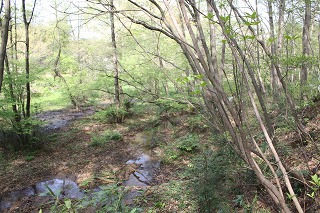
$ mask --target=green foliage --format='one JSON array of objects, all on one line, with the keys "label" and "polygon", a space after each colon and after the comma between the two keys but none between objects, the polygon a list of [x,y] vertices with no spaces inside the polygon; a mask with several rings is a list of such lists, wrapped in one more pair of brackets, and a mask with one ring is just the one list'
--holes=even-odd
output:
[{"label": "green foliage", "polygon": [[207,125],[205,120],[203,116],[201,115],[194,115],[196,116],[191,116],[188,120],[187,122],[188,126],[189,127],[191,131],[201,130],[205,130],[208,129],[208,125]]},{"label": "green foliage", "polygon": [[161,98],[156,100],[156,103],[159,107],[159,115],[163,114],[164,113],[170,113],[186,111],[190,108],[189,107],[187,104],[183,103],[180,102],[175,100],[176,99],[179,100],[179,97],[173,97],[174,99],[163,99]]},{"label": "green foliage", "polygon": [[229,196],[235,196],[238,194],[242,194],[241,187],[239,186],[241,181],[248,182],[251,184],[255,184],[254,176],[250,173],[247,174],[243,167],[243,162],[239,157],[227,144],[224,138],[216,135],[213,139],[219,148],[215,152],[207,146],[202,152],[202,153],[194,157],[191,164],[187,169],[184,175],[191,178],[189,185],[192,188],[194,199],[198,203],[199,212],[230,212],[230,207],[233,203]]},{"label": "green foliage", "polygon": [[[188,186],[185,181],[177,180],[173,180],[160,186],[156,189],[156,193],[152,195],[152,197],[151,198],[154,204],[152,208],[148,210],[150,211],[149,212],[198,212],[196,207],[196,203],[194,202],[192,192]],[[169,210],[165,207],[169,206],[172,202],[176,204],[176,206],[175,206]]]},{"label": "green foliage", "polygon": [[58,89],[56,90],[44,91],[42,92],[40,97],[38,97],[34,98],[33,103],[33,109],[36,105],[41,111],[45,109],[47,111],[53,110],[57,110],[65,108],[69,106],[70,106],[70,101],[68,96],[62,89]]},{"label": "green foliage", "polygon": [[123,108],[119,108],[115,106],[108,106],[106,109],[98,112],[93,116],[93,118],[102,122],[111,123],[123,123],[125,118],[128,114],[128,112]]},{"label": "green foliage", "polygon": [[95,192],[87,192],[90,194],[78,200],[72,199],[67,198],[63,199],[60,198],[61,192],[54,192],[47,186],[45,187],[49,190],[49,195],[54,198],[54,202],[50,203],[50,212],[57,213],[66,213],[87,212],[89,209],[90,213],[94,208],[94,212],[99,213],[103,213],[107,212],[114,213],[118,212],[129,213],[141,212],[143,211],[139,208],[127,206],[124,201],[125,201],[125,196],[128,190],[123,187],[119,186],[115,184],[109,184],[111,185],[99,186],[99,190]]},{"label": "green foliage", "polygon": [[199,137],[197,135],[193,134],[188,134],[183,137],[178,139],[177,146],[177,148],[181,150],[181,151],[190,152],[194,151],[198,146],[199,141]]},{"label": "green foliage", "polygon": [[249,213],[253,212],[255,206],[258,200],[258,198],[256,194],[251,203],[247,202],[246,201],[244,197],[244,195],[237,195],[235,200],[234,198],[233,202],[239,207],[242,207],[244,209],[244,213]]},{"label": "green foliage", "polygon": [[124,187],[122,187],[115,184],[109,184],[111,185],[100,186],[98,191],[93,193],[89,196],[82,199],[81,205],[77,205],[82,209],[86,210],[85,209],[89,207],[93,207],[94,208],[96,213],[103,213],[107,212],[114,213],[118,212],[129,213],[141,212],[142,210],[139,208],[127,206],[125,203],[125,197],[128,191],[129,190]]},{"label": "green foliage", "polygon": [[312,180],[308,182],[310,183],[311,183],[310,189],[311,187],[312,191],[312,192],[308,194],[307,194],[310,198],[315,199],[319,196],[320,182],[320,177],[316,174],[312,175],[311,178]]},{"label": "green foliage", "polygon": [[199,146],[199,138],[197,135],[193,134],[188,134],[184,136],[179,138],[172,143],[168,145],[163,147],[164,151],[164,155],[163,160],[165,163],[171,163],[179,158],[179,157],[188,153],[192,153],[196,151]]},{"label": "green foliage", "polygon": [[180,156],[180,152],[177,150],[173,148],[175,147],[167,147],[164,152],[164,157],[163,161],[166,163],[170,163],[175,160]]},{"label": "green foliage", "polygon": [[26,156],[26,158],[25,156],[26,161],[31,161],[35,159],[36,153],[37,152],[32,151],[34,152],[29,152]]},{"label": "green foliage", "polygon": [[[81,202],[74,200],[74,202],[70,199],[69,198],[61,199],[60,198],[62,191],[54,191],[47,185],[44,186],[47,188],[48,192],[39,195],[42,196],[47,196],[47,195],[51,196],[54,200],[52,204],[50,206],[50,212],[55,213],[76,213],[79,208],[78,204]],[[42,212],[42,209],[40,209],[40,212]]]},{"label": "green foliage", "polygon": [[122,140],[122,134],[118,132],[114,131],[107,131],[101,135],[95,136],[92,137],[90,146],[100,146],[104,145],[113,140],[114,141],[118,141]]}]

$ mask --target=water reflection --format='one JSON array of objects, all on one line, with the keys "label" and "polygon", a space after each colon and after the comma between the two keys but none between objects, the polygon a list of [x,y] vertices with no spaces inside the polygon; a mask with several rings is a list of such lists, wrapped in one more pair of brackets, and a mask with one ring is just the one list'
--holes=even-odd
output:
[{"label": "water reflection", "polygon": [[15,203],[19,201],[23,198],[37,195],[44,196],[53,196],[49,190],[48,187],[54,194],[54,196],[58,196],[61,198],[76,198],[81,199],[84,195],[84,194],[80,189],[76,182],[70,179],[54,179],[46,181],[40,182],[32,186],[19,191],[12,192],[7,194],[0,198],[0,212],[3,212],[11,208],[11,206]]}]

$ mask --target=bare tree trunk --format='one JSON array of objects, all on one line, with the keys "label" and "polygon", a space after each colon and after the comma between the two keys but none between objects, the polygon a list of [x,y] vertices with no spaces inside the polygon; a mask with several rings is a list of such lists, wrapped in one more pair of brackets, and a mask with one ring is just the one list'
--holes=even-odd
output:
[{"label": "bare tree trunk", "polygon": [[[17,106],[18,98],[16,94],[15,94],[13,82],[12,73],[10,70],[9,61],[8,57],[7,55],[5,60],[6,66],[6,70],[8,75],[9,83],[9,90],[12,103],[12,110],[14,114],[15,125],[17,125],[17,128],[19,132],[19,127],[18,127],[21,120],[21,115],[18,109],[18,104]],[[16,42],[17,31],[15,29],[15,33],[13,37],[13,29],[11,24],[10,36],[11,56],[11,60],[13,61],[17,61]],[[12,66],[12,72],[13,70],[16,74],[17,67],[14,62]]]},{"label": "bare tree trunk", "polygon": [[34,4],[29,19],[27,19],[27,15],[26,6],[25,0],[22,0],[22,6],[23,20],[25,28],[25,40],[26,38],[25,45],[25,71],[27,83],[26,84],[26,91],[27,95],[26,106],[26,117],[28,118],[30,117],[31,103],[31,96],[30,77],[30,44],[29,29],[31,21],[33,17],[35,6],[36,4],[36,0],[34,0]]},{"label": "bare tree trunk", "polygon": [[[157,44],[157,53],[159,61],[159,66],[161,71],[165,70],[164,69],[163,59],[162,59],[160,51],[160,35],[162,34],[159,34]],[[167,81],[164,81],[162,84],[165,94],[167,95],[169,94],[169,90]],[[156,94],[158,95],[157,92]]]},{"label": "bare tree trunk", "polygon": [[115,33],[114,14],[114,9],[115,11],[114,5],[114,1],[112,0],[110,0],[110,15],[111,33],[112,44],[113,50],[113,55],[114,81],[114,85],[115,91],[114,100],[117,106],[120,107],[120,94],[119,77],[118,62],[117,49]]},{"label": "bare tree trunk", "polygon": [[[305,0],[305,12],[303,29],[302,42],[303,56],[307,58],[310,54],[310,47],[309,43],[310,41],[310,37],[311,15],[311,0]],[[308,76],[309,63],[308,65],[307,61],[309,60],[305,60],[305,61],[302,65],[300,73],[300,79],[301,99],[303,100],[307,100],[306,87]]]},{"label": "bare tree trunk", "polygon": [[[257,59],[257,63],[258,69],[257,67],[258,76],[261,86],[261,90],[264,95],[265,95],[266,91],[263,80],[261,75],[260,62],[260,50],[258,42],[256,46]],[[257,17],[259,17],[258,5],[258,1],[256,0],[255,1]],[[257,26],[257,33],[259,34],[260,32],[259,23]],[[259,18],[257,18],[257,21],[259,21]]]},{"label": "bare tree trunk", "polygon": [[275,36],[275,32],[273,16],[273,9],[272,0],[268,0],[268,14],[269,18],[270,34],[272,42],[271,43],[271,55],[272,55],[270,67],[270,85],[275,98],[278,100],[278,92],[277,90],[279,87],[277,74],[275,70],[274,64],[274,60],[277,60],[277,53],[276,44],[274,40],[276,39]]},{"label": "bare tree trunk", "polygon": [[58,65],[60,60],[61,52],[61,47],[59,43],[59,48],[58,53],[54,62],[54,70],[53,70],[55,74],[55,78],[56,76],[58,77],[62,80],[67,89],[68,94],[70,99],[73,106],[78,110],[78,105],[76,100],[72,94],[72,93],[68,84],[66,80],[61,74],[59,71]]},{"label": "bare tree trunk", "polygon": [[[218,63],[216,45],[216,29],[215,25],[211,24],[209,19],[209,25],[210,43],[210,51],[214,67],[214,72],[215,70],[214,76],[215,74],[217,79],[220,83],[221,79],[218,67]],[[213,10],[210,4],[207,1],[207,7],[208,13],[209,13],[213,14]],[[223,53],[221,57],[222,58],[221,60],[223,63],[224,65],[225,55],[225,48],[222,48],[222,53]]]},{"label": "bare tree trunk", "polygon": [[[5,65],[6,50],[7,46],[8,37],[10,18],[10,12],[11,14],[10,5],[10,0],[6,0],[5,3],[5,13],[2,26],[1,28],[2,34],[1,32],[2,37],[1,37],[0,56],[0,94],[2,88],[4,71]],[[1,3],[2,5],[2,2]]]},{"label": "bare tree trunk", "polygon": [[[214,10],[215,16],[218,20],[214,22],[219,24],[221,31],[224,35],[229,49],[231,50],[233,58],[240,71],[238,75],[242,77],[244,84],[237,84],[242,91],[247,90],[250,100],[239,103],[246,112],[255,112],[255,120],[264,136],[264,140],[270,149],[270,156],[267,157],[273,160],[273,164],[269,163],[267,158],[264,158],[267,165],[281,170],[283,176],[279,177],[275,172],[271,173],[275,176],[268,179],[266,173],[260,167],[256,161],[257,157],[253,156],[254,150],[253,146],[254,140],[251,135],[250,128],[252,120],[242,120],[241,113],[238,113],[234,103],[229,101],[227,96],[228,92],[222,86],[214,74],[216,63],[212,58],[210,51],[210,45],[202,27],[204,22],[200,17],[203,12],[195,5],[200,1],[191,0],[187,1],[179,0],[179,6],[188,35],[183,35],[180,24],[177,20],[175,13],[170,0],[164,0],[165,8],[161,8],[157,1],[151,1],[158,10],[160,14],[158,26],[153,26],[141,20],[130,18],[134,23],[139,24],[151,30],[155,30],[161,32],[174,40],[178,43],[185,54],[194,74],[195,73],[201,74],[206,85],[201,94],[204,99],[204,103],[212,117],[218,118],[221,122],[219,126],[224,132],[228,132],[233,142],[232,145],[242,158],[247,162],[279,208],[285,212],[290,212],[280,184],[284,183],[294,202],[296,209],[301,212],[301,207],[294,193],[286,171],[273,144],[269,117],[259,87],[253,67],[251,62],[245,54],[236,37],[229,34],[231,26],[231,22],[226,23],[228,28],[226,28],[225,21],[220,17],[218,8],[215,1],[208,1]],[[262,110],[257,106],[255,101],[258,97]],[[141,6],[140,8],[149,15],[153,13],[145,9]],[[238,14],[236,8],[232,7],[233,13]],[[259,111],[263,112],[263,120]],[[130,1],[133,5],[137,2]],[[278,63],[274,63],[275,69]],[[238,92],[240,95],[245,93]],[[266,128],[265,122],[268,124]],[[282,182],[278,181],[282,178]],[[277,180],[275,184],[273,180]],[[251,91],[252,87],[255,90]],[[230,6],[233,4],[229,2]],[[249,82],[249,76],[251,81]]]},{"label": "bare tree trunk", "polygon": [[280,57],[282,53],[283,38],[284,30],[284,20],[285,4],[285,0],[279,0],[279,10],[278,29],[278,40],[277,53],[279,56]]},{"label": "bare tree trunk", "polygon": [[14,114],[14,122],[13,122],[15,126],[21,121],[21,117],[19,112],[18,111],[17,105],[16,102],[16,98],[14,94],[14,89],[12,81],[12,77],[9,66],[9,61],[7,57],[6,56],[5,61],[6,71],[8,76],[9,82],[9,90],[10,96],[12,103],[12,110]]}]

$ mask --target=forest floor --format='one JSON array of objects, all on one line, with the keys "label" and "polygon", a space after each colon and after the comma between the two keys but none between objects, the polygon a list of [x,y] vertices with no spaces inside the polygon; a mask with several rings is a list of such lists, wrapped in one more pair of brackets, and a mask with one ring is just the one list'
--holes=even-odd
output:
[{"label": "forest floor", "polygon": [[[136,164],[126,164],[129,160],[136,159],[141,153],[145,152],[145,147],[136,143],[138,137],[144,141],[157,141],[148,148],[149,154],[153,155],[161,161],[161,166],[157,169],[152,181],[144,188],[145,194],[137,200],[138,205],[142,205],[151,212],[195,212],[197,207],[193,198],[189,193],[193,194],[184,183],[186,179],[182,174],[187,167],[192,167],[191,159],[195,154],[182,155],[175,150],[177,146],[173,147],[174,141],[193,131],[199,136],[201,143],[209,142],[209,130],[205,124],[193,115],[178,114],[170,120],[158,118],[150,109],[150,112],[139,113],[130,117],[120,124],[107,122],[99,117],[92,115],[77,118],[61,128],[57,128],[41,135],[38,140],[42,147],[37,150],[20,151],[19,153],[2,150],[0,162],[0,198],[11,192],[15,192],[40,182],[57,178],[68,178],[76,182],[82,190],[94,189],[100,185],[113,184],[120,186],[139,168]],[[281,131],[279,140],[293,149],[297,153],[286,160],[291,167],[297,170],[318,170],[320,164],[312,143],[301,145],[299,136],[289,128],[279,127],[277,131]],[[300,112],[300,116],[304,119],[307,130],[314,139],[315,143],[319,143],[320,129],[320,102],[312,107],[306,108]],[[40,207],[46,209],[45,203],[49,203],[49,199],[37,196],[27,196],[15,202],[7,212],[39,212]],[[98,138],[106,132],[119,132],[123,137],[119,140],[111,140],[105,143],[93,144],[94,138]],[[258,203],[258,207],[268,209],[266,204]],[[206,146],[214,151],[214,147]],[[194,146],[190,144],[189,148]]]},{"label": "forest floor", "polygon": [[[141,137],[142,142],[156,139],[166,143],[172,138],[173,133],[176,129],[166,127],[164,123],[155,131],[152,129],[157,125],[153,113],[142,115],[132,116],[120,124],[115,123],[111,124],[104,121],[99,118],[95,119],[90,115],[83,117],[76,117],[73,121],[69,118],[72,113],[69,109],[56,111],[50,114],[60,114],[57,116],[63,118],[65,113],[66,126],[49,128],[45,134],[41,134],[37,141],[42,145],[39,150],[30,150],[17,152],[3,151],[0,174],[0,198],[12,193],[18,192],[28,187],[44,181],[58,178],[63,179],[67,178],[73,180],[80,186],[81,190],[95,189],[98,185],[113,184],[121,185],[124,181],[129,179],[130,174],[134,173],[137,169],[138,165],[134,164],[126,164],[127,161],[137,158],[141,153],[145,151],[145,147],[136,143],[137,137]],[[50,201],[46,198],[35,196],[27,196],[13,203],[13,205],[6,212],[39,212],[39,205]],[[157,170],[152,182],[148,184],[148,189],[153,185],[159,185],[170,180],[173,180],[178,168],[177,165],[161,164],[161,171]],[[119,132],[122,136],[122,140],[112,140],[93,145],[93,138],[102,136],[106,132]],[[160,159],[163,151],[159,146],[153,144],[149,151]],[[54,126],[53,118],[49,117],[49,122]],[[48,117],[48,113],[43,117]]]}]

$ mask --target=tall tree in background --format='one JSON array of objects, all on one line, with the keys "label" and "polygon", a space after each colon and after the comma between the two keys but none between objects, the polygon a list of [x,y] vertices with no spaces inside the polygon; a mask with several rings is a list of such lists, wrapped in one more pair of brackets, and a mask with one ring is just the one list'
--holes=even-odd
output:
[{"label": "tall tree in background", "polygon": [[[10,0],[6,0],[5,2],[5,6],[4,8],[5,12],[4,16],[3,23],[1,23],[1,37],[0,56],[0,92],[1,94],[2,83],[3,85],[4,66],[6,54],[7,45],[9,29],[10,17],[11,12],[10,5]],[[3,5],[3,1],[1,1],[1,5]],[[2,8],[1,9],[2,11]]]},{"label": "tall tree in background", "polygon": [[[70,100],[74,108],[78,109],[78,104],[76,99],[73,94],[67,81],[61,73],[59,66],[60,61],[63,48],[66,47],[67,40],[69,39],[68,34],[69,33],[65,26],[68,26],[65,21],[66,17],[59,19],[58,12],[58,5],[56,1],[54,2],[55,16],[55,29],[53,46],[55,51],[57,48],[57,51],[53,66],[53,70],[55,75],[54,78],[59,77],[63,83],[67,91]],[[78,47],[77,58],[79,66],[80,66],[80,59],[79,46],[80,28],[78,25],[78,32],[77,39],[78,39],[77,43]],[[79,20],[79,15],[78,18]]]},{"label": "tall tree in background", "polygon": [[[277,74],[275,68],[274,64],[275,60],[278,60],[277,55],[276,39],[274,21],[274,15],[273,4],[273,0],[268,0],[268,9],[269,23],[270,31],[271,51],[271,55],[272,55],[270,67],[270,85],[271,87],[275,98],[278,99],[278,93],[279,83]],[[281,19],[279,15],[279,22],[280,20]]]},{"label": "tall tree in background", "polygon": [[304,63],[303,61],[300,73],[300,81],[301,95],[301,99],[307,101],[306,86],[308,78],[309,57],[310,55],[310,42],[311,42],[310,38],[311,18],[311,0],[305,0],[305,10],[303,26],[302,43],[302,52],[304,59]]},{"label": "tall tree in background", "polygon": [[26,117],[28,118],[30,117],[31,107],[31,96],[30,77],[30,37],[29,28],[33,17],[36,4],[36,0],[34,0],[32,10],[31,8],[31,13],[29,17],[27,17],[26,5],[25,0],[22,0],[22,9],[23,21],[25,29],[25,71],[27,83],[26,84],[26,91],[27,95],[26,100]]},{"label": "tall tree in background", "polygon": [[120,101],[120,91],[119,78],[118,61],[118,57],[116,39],[115,29],[114,16],[115,10],[114,1],[112,0],[110,0],[110,23],[111,35],[111,39],[113,51],[113,55],[112,59],[114,72],[114,100],[117,106],[120,107],[121,102]]}]

